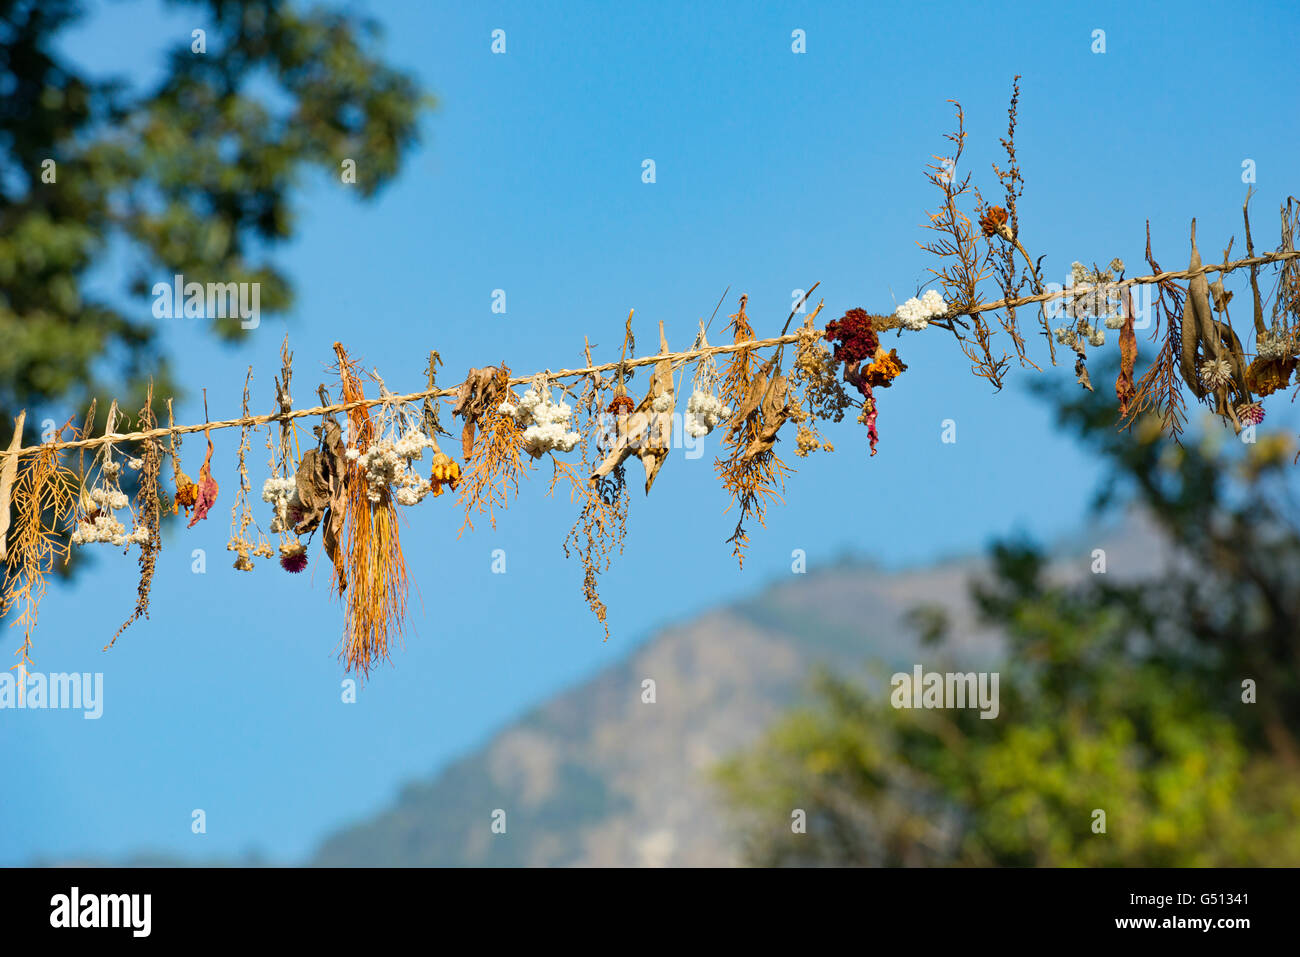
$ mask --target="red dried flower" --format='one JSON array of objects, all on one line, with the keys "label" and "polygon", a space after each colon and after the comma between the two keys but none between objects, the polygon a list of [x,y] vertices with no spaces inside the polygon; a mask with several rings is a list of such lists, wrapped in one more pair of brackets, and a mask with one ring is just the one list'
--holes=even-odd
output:
[{"label": "red dried flower", "polygon": [[874,357],[879,344],[870,315],[861,308],[850,309],[841,319],[831,321],[826,327],[823,338],[827,341],[836,343],[833,353],[835,359],[843,362],[850,367],[854,367],[864,360]]},{"label": "red dried flower", "polygon": [[1265,419],[1265,414],[1261,404],[1252,402],[1240,406],[1237,410],[1238,415],[1243,424],[1249,426],[1259,425]]}]

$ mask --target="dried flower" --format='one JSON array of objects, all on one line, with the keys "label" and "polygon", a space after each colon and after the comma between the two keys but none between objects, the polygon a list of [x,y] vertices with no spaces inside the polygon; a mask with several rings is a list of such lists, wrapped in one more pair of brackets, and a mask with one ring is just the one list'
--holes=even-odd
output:
[{"label": "dried flower", "polygon": [[1237,407],[1236,412],[1241,422],[1246,426],[1254,426],[1260,424],[1265,419],[1265,414],[1261,404],[1256,402],[1245,403]]},{"label": "dried flower", "polygon": [[1211,358],[1202,363],[1199,370],[1201,380],[1207,391],[1215,391],[1232,381],[1233,369],[1231,363],[1225,358]]},{"label": "dried flower", "polygon": [[912,297],[896,308],[896,314],[906,328],[918,332],[926,328],[930,319],[946,315],[948,307],[940,293],[935,290],[929,290],[920,298]]},{"label": "dried flower", "polygon": [[1297,365],[1296,357],[1278,358],[1266,358],[1262,356],[1255,359],[1250,365],[1246,374],[1246,385],[1252,393],[1261,396],[1266,396],[1287,386]]},{"label": "dried flower", "polygon": [[280,565],[287,571],[293,573],[299,573],[305,569],[308,563],[306,547],[299,539],[295,538],[286,542],[280,546]]},{"label": "dried flower", "polygon": [[996,234],[1010,242],[1014,242],[1015,238],[1008,225],[1008,212],[1000,206],[991,206],[979,220],[979,224],[985,237],[991,237]]},{"label": "dried flower", "polygon": [[[207,450],[204,462],[200,470],[193,506],[193,514],[187,527],[193,527],[198,521],[206,518],[209,511],[215,502],[218,494],[218,485],[211,475],[211,460],[213,452],[213,446],[209,430],[205,430],[205,435],[207,439]],[[178,499],[181,494],[178,489]]]},{"label": "dried flower", "polygon": [[619,395],[614,398],[606,410],[608,414],[616,416],[622,414],[631,414],[635,408],[635,404],[629,395]]},{"label": "dried flower", "polygon": [[867,383],[872,386],[890,387],[893,379],[906,370],[907,366],[901,361],[896,351],[892,348],[887,354],[882,347],[878,347],[876,354],[872,362],[864,371],[863,376]]},{"label": "dried flower", "polygon": [[824,338],[828,341],[835,343],[834,357],[850,366],[855,366],[862,361],[874,356],[879,345],[878,338],[874,330],[870,315],[860,308],[850,309],[841,319],[831,321],[825,329]]},{"label": "dried flower", "polygon": [[731,416],[732,410],[719,398],[710,392],[696,389],[688,400],[684,424],[685,432],[692,437],[702,437],[711,433],[718,424]]},{"label": "dried flower", "polygon": [[571,428],[574,409],[567,403],[553,400],[550,388],[542,381],[536,381],[517,402],[504,402],[499,409],[503,414],[512,416],[523,431],[522,442],[524,449],[536,459],[548,452],[556,451],[571,452],[581,440],[581,434]]},{"label": "dried flower", "polygon": [[442,485],[446,484],[450,489],[455,490],[460,479],[460,466],[446,454],[440,452],[433,457],[430,481],[431,493],[435,498],[442,494]]}]

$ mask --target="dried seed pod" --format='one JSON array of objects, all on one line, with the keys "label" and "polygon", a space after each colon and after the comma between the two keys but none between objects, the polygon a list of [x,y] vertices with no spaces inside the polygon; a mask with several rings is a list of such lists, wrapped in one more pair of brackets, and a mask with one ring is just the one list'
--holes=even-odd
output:
[{"label": "dried seed pod", "polygon": [[[1218,359],[1220,350],[1211,343],[1210,326],[1209,285],[1203,273],[1190,278],[1181,324],[1181,341],[1180,366],[1184,380],[1198,398],[1208,394],[1199,379],[1196,357],[1199,343],[1206,342],[1213,351],[1210,356]],[[1191,226],[1191,254],[1188,271],[1201,269],[1203,265],[1196,241],[1196,224],[1194,219]]]}]

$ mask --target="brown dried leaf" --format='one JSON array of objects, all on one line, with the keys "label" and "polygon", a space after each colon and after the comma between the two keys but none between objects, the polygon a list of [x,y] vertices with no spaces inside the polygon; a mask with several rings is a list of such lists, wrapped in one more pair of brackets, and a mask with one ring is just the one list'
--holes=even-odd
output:
[{"label": "brown dried leaf", "polygon": [[772,448],[775,443],[778,432],[794,411],[791,401],[789,382],[786,376],[778,375],[771,383],[771,387],[762,399],[757,430],[744,451],[741,461],[748,462]]},{"label": "brown dried leaf", "polygon": [[1121,367],[1115,386],[1120,416],[1127,416],[1131,404],[1137,393],[1134,378],[1134,371],[1137,354],[1137,347],[1134,322],[1134,313],[1130,295],[1126,288],[1122,296],[1125,310],[1124,324],[1120,332],[1119,343],[1121,358]]},{"label": "brown dried leaf", "polygon": [[500,374],[500,368],[490,366],[481,368],[471,368],[459,388],[452,411],[453,417],[458,416],[464,419],[462,438],[463,459],[467,462],[471,459],[478,419],[484,412],[498,404],[501,390],[498,379]]},{"label": "brown dried leaf", "polygon": [[1075,368],[1075,373],[1079,384],[1088,391],[1094,391],[1086,365],[1084,358],[1080,356],[1076,359]]},{"label": "brown dried leaf", "polygon": [[[673,412],[675,401],[671,361],[664,359],[656,364],[646,396],[642,399],[638,410],[647,416],[646,433],[640,446],[639,456],[646,473],[645,492],[648,494],[670,450]],[[669,350],[661,321],[660,326],[661,354],[666,355]],[[665,396],[669,401],[663,410],[655,410],[656,401]]]}]

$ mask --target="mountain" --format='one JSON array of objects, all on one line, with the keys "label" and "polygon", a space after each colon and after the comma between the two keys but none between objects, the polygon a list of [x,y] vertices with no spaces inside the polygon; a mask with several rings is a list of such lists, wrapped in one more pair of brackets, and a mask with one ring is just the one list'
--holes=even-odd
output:
[{"label": "mountain", "polygon": [[[322,866],[711,866],[740,864],[708,772],[719,759],[752,743],[773,718],[799,699],[815,666],[865,678],[935,662],[934,653],[919,650],[906,613],[921,602],[942,606],[952,625],[954,662],[963,668],[986,667],[997,661],[998,636],[977,628],[967,596],[969,581],[983,566],[978,560],[957,560],[918,570],[886,573],[868,564],[843,563],[772,585],[756,597],[662,631],[621,662],[544,703],[495,735],[482,749],[447,766],[431,778],[406,785],[388,810],[327,837],[310,863]],[[1133,522],[1106,540],[1108,573],[1136,575],[1157,569],[1163,552],[1150,529]],[[1093,545],[1081,541],[1059,548],[1058,573],[1067,578],[1090,573]],[[504,810],[505,833],[493,833],[493,814]],[[647,679],[653,681],[654,703],[642,700]]]}]

